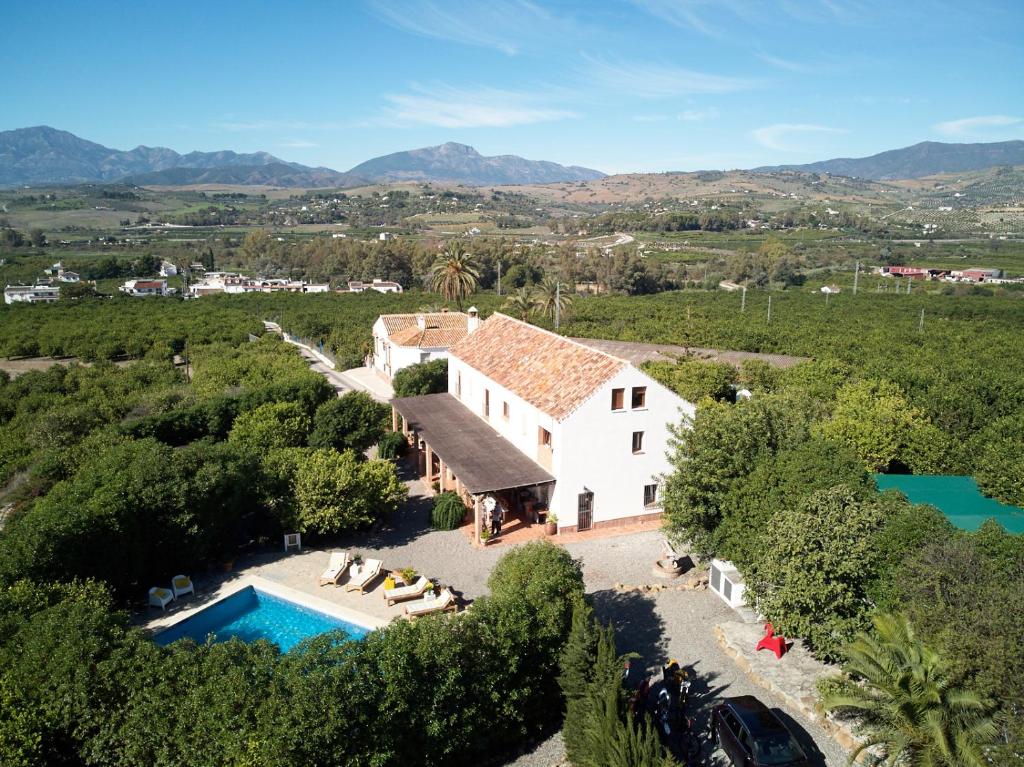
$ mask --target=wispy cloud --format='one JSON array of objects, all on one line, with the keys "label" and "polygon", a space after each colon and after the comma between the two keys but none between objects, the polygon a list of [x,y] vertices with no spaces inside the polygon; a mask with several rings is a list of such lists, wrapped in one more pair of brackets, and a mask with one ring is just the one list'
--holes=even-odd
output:
[{"label": "wispy cloud", "polygon": [[577,117],[575,112],[553,106],[545,95],[532,91],[514,91],[482,87],[478,88],[458,88],[446,85],[425,86],[413,85],[407,93],[384,95],[389,105],[385,111],[386,121],[393,125],[407,125],[416,124],[450,128],[503,127],[553,121]]},{"label": "wispy cloud", "polygon": [[307,148],[314,148],[320,145],[311,141],[299,139],[287,140],[279,143],[281,147],[298,149]]},{"label": "wispy cloud", "polygon": [[707,109],[687,110],[683,111],[677,116],[679,120],[690,122],[703,121],[719,118],[719,112],[717,108],[712,107]]},{"label": "wispy cloud", "polygon": [[738,24],[750,26],[764,24],[782,18],[811,23],[854,23],[866,17],[871,18],[873,13],[879,9],[872,0],[819,0],[815,3],[808,0],[630,0],[633,4],[655,17],[680,28],[691,29],[706,35],[719,38],[728,36]]},{"label": "wispy cloud", "polygon": [[947,136],[961,136],[981,133],[988,129],[1016,126],[1024,123],[1024,118],[1002,115],[989,115],[965,118],[938,123],[932,127],[937,132]]},{"label": "wispy cloud", "polygon": [[729,93],[749,89],[756,85],[757,81],[752,79],[707,73],[658,64],[606,60],[583,54],[584,70],[582,74],[591,81],[609,90],[645,98],[663,98],[687,95]]},{"label": "wispy cloud", "polygon": [[812,134],[839,134],[848,133],[845,129],[813,124],[778,123],[757,128],[750,133],[756,142],[767,148],[778,151],[800,151],[799,147],[794,147],[788,144],[787,139],[796,136]]},{"label": "wispy cloud", "polygon": [[669,115],[657,114],[651,114],[647,115],[635,115],[631,118],[634,122],[643,123],[650,123],[663,122],[669,119]]},{"label": "wispy cloud", "polygon": [[545,40],[564,39],[578,29],[578,24],[573,20],[561,17],[529,0],[490,0],[483,2],[476,0],[370,0],[369,7],[382,21],[396,28],[419,36],[497,50],[509,55],[514,55]]}]

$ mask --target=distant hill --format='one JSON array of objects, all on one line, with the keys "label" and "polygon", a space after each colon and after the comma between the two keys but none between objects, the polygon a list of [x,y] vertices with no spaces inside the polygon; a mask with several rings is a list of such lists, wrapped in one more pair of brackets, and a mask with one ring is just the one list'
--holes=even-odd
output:
[{"label": "distant hill", "polygon": [[372,159],[358,165],[348,172],[353,175],[378,181],[419,181],[452,182],[470,185],[501,185],[542,184],[571,181],[587,181],[602,178],[606,175],[596,170],[575,166],[564,166],[553,162],[528,160],[514,155],[482,156],[471,146],[450,142],[442,145],[395,153]]},{"label": "distant hill", "polygon": [[[346,175],[324,168],[311,168],[295,163],[287,163],[265,152],[242,154],[231,151],[178,153],[168,148],[140,146],[128,151],[112,149],[78,137],[71,133],[44,126],[0,132],[0,185],[88,183],[141,179],[156,174],[152,180],[134,183],[204,183],[199,180],[166,181],[162,178],[192,179],[205,175],[210,183],[234,183],[255,183],[285,186],[338,186],[346,182]],[[260,180],[228,182],[228,178],[256,178]]]},{"label": "distant hill", "polygon": [[841,158],[800,165],[767,166],[755,168],[754,172],[773,172],[789,170],[856,177],[874,180],[911,179],[934,175],[979,170],[996,166],[1024,165],[1024,140],[1002,142],[965,144],[933,142],[922,142],[909,147],[884,152],[863,158]]},{"label": "distant hill", "polygon": [[122,177],[121,182],[143,186],[182,186],[198,184],[262,185],[272,186],[317,188],[362,186],[371,182],[369,180],[338,172],[328,168],[314,168],[277,161],[261,165],[237,165],[207,168],[197,167],[177,167]]}]

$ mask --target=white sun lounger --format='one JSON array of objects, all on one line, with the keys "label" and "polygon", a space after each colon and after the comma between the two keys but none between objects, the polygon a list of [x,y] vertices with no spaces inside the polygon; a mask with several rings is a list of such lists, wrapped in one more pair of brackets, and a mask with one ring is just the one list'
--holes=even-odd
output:
[{"label": "white sun lounger", "polygon": [[399,602],[417,598],[423,595],[431,581],[421,575],[414,584],[401,587],[384,589],[384,598],[389,606]]},{"label": "white sun lounger", "polygon": [[172,590],[175,598],[181,597],[189,593],[195,595],[194,585],[189,577],[185,575],[176,575],[172,580]]},{"label": "white sun lounger", "polygon": [[458,608],[455,599],[454,595],[449,589],[445,588],[437,597],[424,599],[413,602],[405,606],[404,611],[407,619],[411,620],[417,617],[447,611],[455,612]]},{"label": "white sun lounger", "polygon": [[148,593],[148,602],[150,606],[157,607],[163,609],[174,600],[174,596],[173,592],[165,588],[159,587],[152,587]]},{"label": "white sun lounger", "polygon": [[350,591],[357,590],[361,593],[365,593],[367,588],[371,582],[381,574],[383,564],[381,560],[373,559],[368,559],[361,565],[355,565],[350,573],[350,578],[345,591]]},{"label": "white sun lounger", "polygon": [[350,556],[348,552],[335,551],[331,553],[327,569],[321,573],[319,581],[320,587],[329,584],[338,585],[341,578],[346,571],[350,563]]}]

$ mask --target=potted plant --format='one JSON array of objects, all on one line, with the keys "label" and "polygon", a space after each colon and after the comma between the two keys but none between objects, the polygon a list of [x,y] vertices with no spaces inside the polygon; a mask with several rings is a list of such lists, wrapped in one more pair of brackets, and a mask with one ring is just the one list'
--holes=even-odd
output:
[{"label": "potted plant", "polygon": [[558,519],[556,514],[552,512],[549,512],[546,517],[545,522],[545,533],[549,536],[553,536],[557,534],[558,530]]},{"label": "potted plant", "polygon": [[357,565],[361,565],[363,560],[361,554],[355,553],[352,558],[353,564]]},{"label": "potted plant", "polygon": [[488,545],[491,535],[490,530],[486,526],[482,526],[479,536],[481,541],[484,546]]},{"label": "potted plant", "polygon": [[396,588],[396,582],[394,577],[389,574],[384,581],[384,590],[390,590]]},{"label": "potted plant", "polygon": [[417,573],[415,569],[411,567],[406,567],[398,571],[399,575],[406,585],[412,585],[417,575]]}]

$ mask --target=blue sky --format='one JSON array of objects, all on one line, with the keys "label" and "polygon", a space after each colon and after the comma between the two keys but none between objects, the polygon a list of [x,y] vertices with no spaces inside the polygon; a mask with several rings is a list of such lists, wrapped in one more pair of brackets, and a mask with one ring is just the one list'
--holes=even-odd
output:
[{"label": "blue sky", "polygon": [[269,151],[283,159],[344,170],[375,155],[450,141],[471,144],[484,154],[513,154],[617,172],[730,168],[865,155],[926,140],[969,142],[1024,139],[1024,1],[916,2],[909,0],[607,0],[547,3],[524,0],[344,0],[336,2],[41,2],[6,2],[0,26],[0,69],[3,85],[0,130],[44,123],[121,150],[141,144],[187,150]]}]

